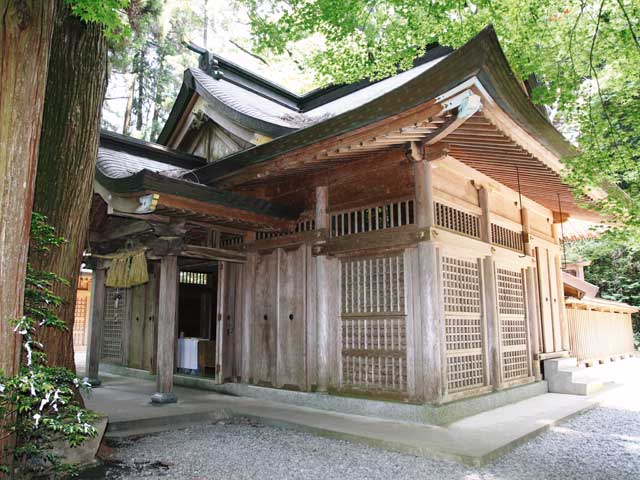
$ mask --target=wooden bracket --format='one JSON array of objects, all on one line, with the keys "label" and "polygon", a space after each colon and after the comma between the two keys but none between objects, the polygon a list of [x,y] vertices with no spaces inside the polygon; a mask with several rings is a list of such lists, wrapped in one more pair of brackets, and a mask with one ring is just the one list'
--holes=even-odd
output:
[{"label": "wooden bracket", "polygon": [[417,240],[420,241],[429,241],[434,240],[437,238],[438,234],[437,230],[434,229],[430,227],[426,227],[422,228],[419,228],[417,232]]},{"label": "wooden bracket", "polygon": [[427,161],[436,161],[445,158],[449,153],[449,145],[445,143],[440,142],[432,145],[428,145],[423,142],[411,141],[410,143],[410,147],[407,152],[407,157],[414,162]]}]

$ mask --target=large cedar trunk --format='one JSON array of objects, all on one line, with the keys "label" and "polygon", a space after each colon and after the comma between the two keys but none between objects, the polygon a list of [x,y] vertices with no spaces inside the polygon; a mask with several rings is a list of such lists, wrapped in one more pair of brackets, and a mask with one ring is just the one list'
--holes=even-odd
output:
[{"label": "large cedar trunk", "polygon": [[[25,273],[32,200],[44,100],[54,7],[52,3],[39,0],[0,0],[0,107],[0,370],[9,376],[16,372],[19,362],[19,340],[9,324],[9,319],[22,317]],[[0,452],[10,443],[1,428],[2,423],[0,419]],[[0,464],[8,460],[0,453]]]},{"label": "large cedar trunk", "polygon": [[69,286],[59,285],[54,292],[63,298],[64,304],[58,314],[66,323],[68,330],[63,332],[50,329],[43,330],[39,338],[44,345],[49,365],[66,367],[74,371],[73,329],[76,292],[83,251],[86,244],[100,127],[101,108],[106,88],[107,58],[107,46],[101,27],[96,24],[87,24],[71,14],[65,0],[58,0],[54,25],[36,183],[34,210],[46,215],[58,234],[66,239],[66,244],[32,260],[35,266],[41,270],[53,272],[69,281]]}]

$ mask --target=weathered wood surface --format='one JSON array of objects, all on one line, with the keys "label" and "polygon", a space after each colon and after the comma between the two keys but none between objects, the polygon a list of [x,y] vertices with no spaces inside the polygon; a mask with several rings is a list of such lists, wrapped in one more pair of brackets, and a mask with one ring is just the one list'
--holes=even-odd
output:
[{"label": "weathered wood surface", "polygon": [[177,301],[179,273],[177,259],[175,255],[169,255],[161,259],[159,303],[159,317],[157,331],[157,394],[170,394],[173,390],[173,383],[177,320]]},{"label": "weathered wood surface", "polygon": [[282,250],[279,261],[279,295],[277,335],[277,386],[306,390],[306,366],[305,362],[306,348],[305,293],[306,268],[305,247],[301,246],[294,250]]},{"label": "weathered wood surface", "polygon": [[276,359],[277,310],[278,288],[277,268],[278,260],[278,250],[268,254],[258,255],[255,280],[255,302],[252,326],[253,347],[251,351],[252,377],[254,383],[262,383],[274,385],[276,367],[275,363]]},{"label": "weathered wood surface", "polygon": [[86,374],[91,384],[99,384],[99,364],[101,356],[102,337],[105,311],[106,291],[105,281],[106,279],[106,270],[101,268],[93,269],[92,278],[91,304],[88,334],[88,341],[86,353]]},{"label": "weathered wood surface", "polygon": [[144,348],[145,344],[144,339],[146,299],[146,291],[147,285],[141,285],[131,288],[131,299],[130,334],[129,339],[130,343],[128,361],[127,363],[130,368],[142,369],[144,360]]},{"label": "weathered wood surface", "polygon": [[[317,366],[318,370],[317,379],[317,391],[326,392],[330,381],[330,328],[329,303],[331,299],[329,292],[329,282],[328,261],[325,255],[317,255],[315,267],[316,305],[316,313],[315,317],[317,332]],[[327,229],[329,225],[328,218],[328,207],[329,195],[327,186],[316,187],[315,212],[316,230],[322,230]],[[333,297],[337,302],[337,297]]]},{"label": "weathered wood surface", "polygon": [[[422,328],[421,335],[423,349],[424,399],[435,403],[442,401],[445,390],[444,377],[446,366],[443,361],[444,357],[443,334],[444,323],[441,290],[441,278],[439,264],[439,253],[434,240],[420,241],[417,246],[418,258],[418,266],[420,309],[422,317]],[[423,160],[414,163],[416,202],[416,217],[418,229],[424,229],[428,230],[434,226],[433,195],[433,179],[432,162]]]},{"label": "weathered wood surface", "polygon": [[[249,383],[249,379],[251,375],[251,363],[253,355],[252,340],[254,322],[257,321],[257,315],[255,311],[256,293],[256,281],[257,253],[253,252],[247,252],[247,261],[243,266],[243,277],[244,281],[242,295],[242,340],[241,379],[243,383]],[[255,234],[245,237],[245,241],[250,242],[255,238]]]},{"label": "weathered wood surface", "polygon": [[157,320],[158,296],[157,298],[158,284],[158,279],[157,268],[152,264],[152,270],[149,275],[149,281],[146,285],[145,292],[145,307],[144,316],[143,341],[142,368],[151,372],[154,371],[155,332]]},{"label": "weathered wood surface", "polygon": [[581,308],[578,304],[566,309],[568,321],[569,336],[572,356],[576,357],[579,362],[590,363],[596,363],[600,361],[607,362],[613,357],[630,354],[634,351],[632,325],[630,313],[602,311],[586,308]]},{"label": "weathered wood surface", "polygon": [[229,262],[239,262],[241,263],[246,261],[246,254],[232,250],[217,248],[194,245],[185,245],[181,249],[179,253],[180,256],[189,258],[213,260],[217,260]]},{"label": "weathered wood surface", "polygon": [[36,0],[26,0],[21,2],[2,0],[0,4],[0,16],[3,20],[0,24],[0,287],[0,370],[9,376],[17,370],[19,359],[19,340],[8,320],[22,317],[22,312],[30,220],[42,119],[49,53],[52,34],[55,3]]}]

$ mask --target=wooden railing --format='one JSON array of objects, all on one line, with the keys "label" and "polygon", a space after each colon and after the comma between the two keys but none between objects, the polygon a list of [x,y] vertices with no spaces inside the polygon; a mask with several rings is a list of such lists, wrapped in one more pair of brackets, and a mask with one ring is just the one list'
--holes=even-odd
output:
[{"label": "wooden railing", "polygon": [[567,316],[571,354],[577,358],[578,362],[585,363],[591,363],[601,361],[608,361],[613,357],[629,354],[634,351],[631,317],[630,313],[590,310],[575,308],[566,308]]}]

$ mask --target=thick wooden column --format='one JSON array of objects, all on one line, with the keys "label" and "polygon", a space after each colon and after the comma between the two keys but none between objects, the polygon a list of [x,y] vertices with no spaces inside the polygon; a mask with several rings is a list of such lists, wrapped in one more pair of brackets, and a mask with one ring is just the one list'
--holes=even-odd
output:
[{"label": "thick wooden column", "polygon": [[[550,272],[551,276],[555,273],[557,287],[557,298],[560,329],[560,343],[559,347],[566,352],[570,351],[568,323],[564,300],[564,286],[562,278],[562,266],[561,253],[559,250],[558,253],[553,255],[553,265],[556,272]],[[566,215],[554,222],[552,227],[553,237],[560,246],[563,241],[561,237],[561,224],[570,217]],[[556,219],[555,214],[553,219]]]},{"label": "thick wooden column", "polygon": [[[500,337],[500,324],[497,289],[495,264],[493,254],[482,259],[484,287],[483,289],[487,331],[487,339],[488,343],[486,350],[488,357],[490,383],[496,389],[502,388],[501,350]],[[484,242],[491,243],[491,222],[490,199],[489,191],[485,187],[481,187],[478,192],[480,206],[482,210],[481,225],[481,235]]]},{"label": "thick wooden column", "polygon": [[[317,333],[318,377],[317,391],[324,392],[328,390],[330,379],[330,367],[332,363],[330,356],[331,349],[330,342],[329,291],[329,275],[328,261],[325,255],[316,255],[316,311]],[[319,243],[324,243],[328,234],[328,228],[329,224],[327,211],[328,205],[328,187],[319,185],[316,189],[315,222],[315,227],[319,237]]]},{"label": "thick wooden column", "polygon": [[[537,381],[541,380],[541,372],[539,356],[540,352],[540,338],[539,327],[540,323],[539,314],[539,300],[536,286],[537,278],[533,264],[525,269],[525,275],[527,310],[527,314],[529,329],[529,339],[532,370],[532,374]],[[525,254],[531,257],[533,249],[530,242],[530,228],[529,213],[528,209],[522,207],[522,215],[524,250]]]},{"label": "thick wooden column", "polygon": [[100,386],[101,382],[99,379],[99,363],[101,354],[102,336],[105,310],[106,290],[105,281],[106,277],[106,273],[105,269],[95,267],[92,273],[90,319],[88,331],[88,338],[85,363],[86,375],[90,384],[94,387]]},{"label": "thick wooden column", "polygon": [[418,292],[420,304],[423,352],[424,395],[426,400],[433,403],[438,403],[442,400],[444,393],[444,379],[446,375],[446,365],[443,361],[444,352],[442,342],[443,338],[444,318],[440,288],[439,263],[438,247],[432,237],[431,228],[434,224],[434,208],[432,167],[431,162],[424,159],[414,162],[415,203],[416,207],[416,221],[420,237],[418,244]]},{"label": "thick wooden column", "polygon": [[159,315],[157,333],[157,391],[151,398],[151,402],[163,404],[177,402],[177,397],[173,390],[173,380],[176,338],[178,287],[179,273],[176,255],[166,255],[161,258],[159,305]]},{"label": "thick wooden column", "polygon": [[[257,259],[257,252],[252,250],[247,252],[247,260],[243,267],[244,269],[244,274],[242,314],[242,339],[241,343],[242,347],[241,366],[241,382],[248,383],[251,376],[251,366],[252,322],[254,315],[255,289],[255,283]],[[244,240],[246,246],[255,241],[255,232],[247,232]]]}]

